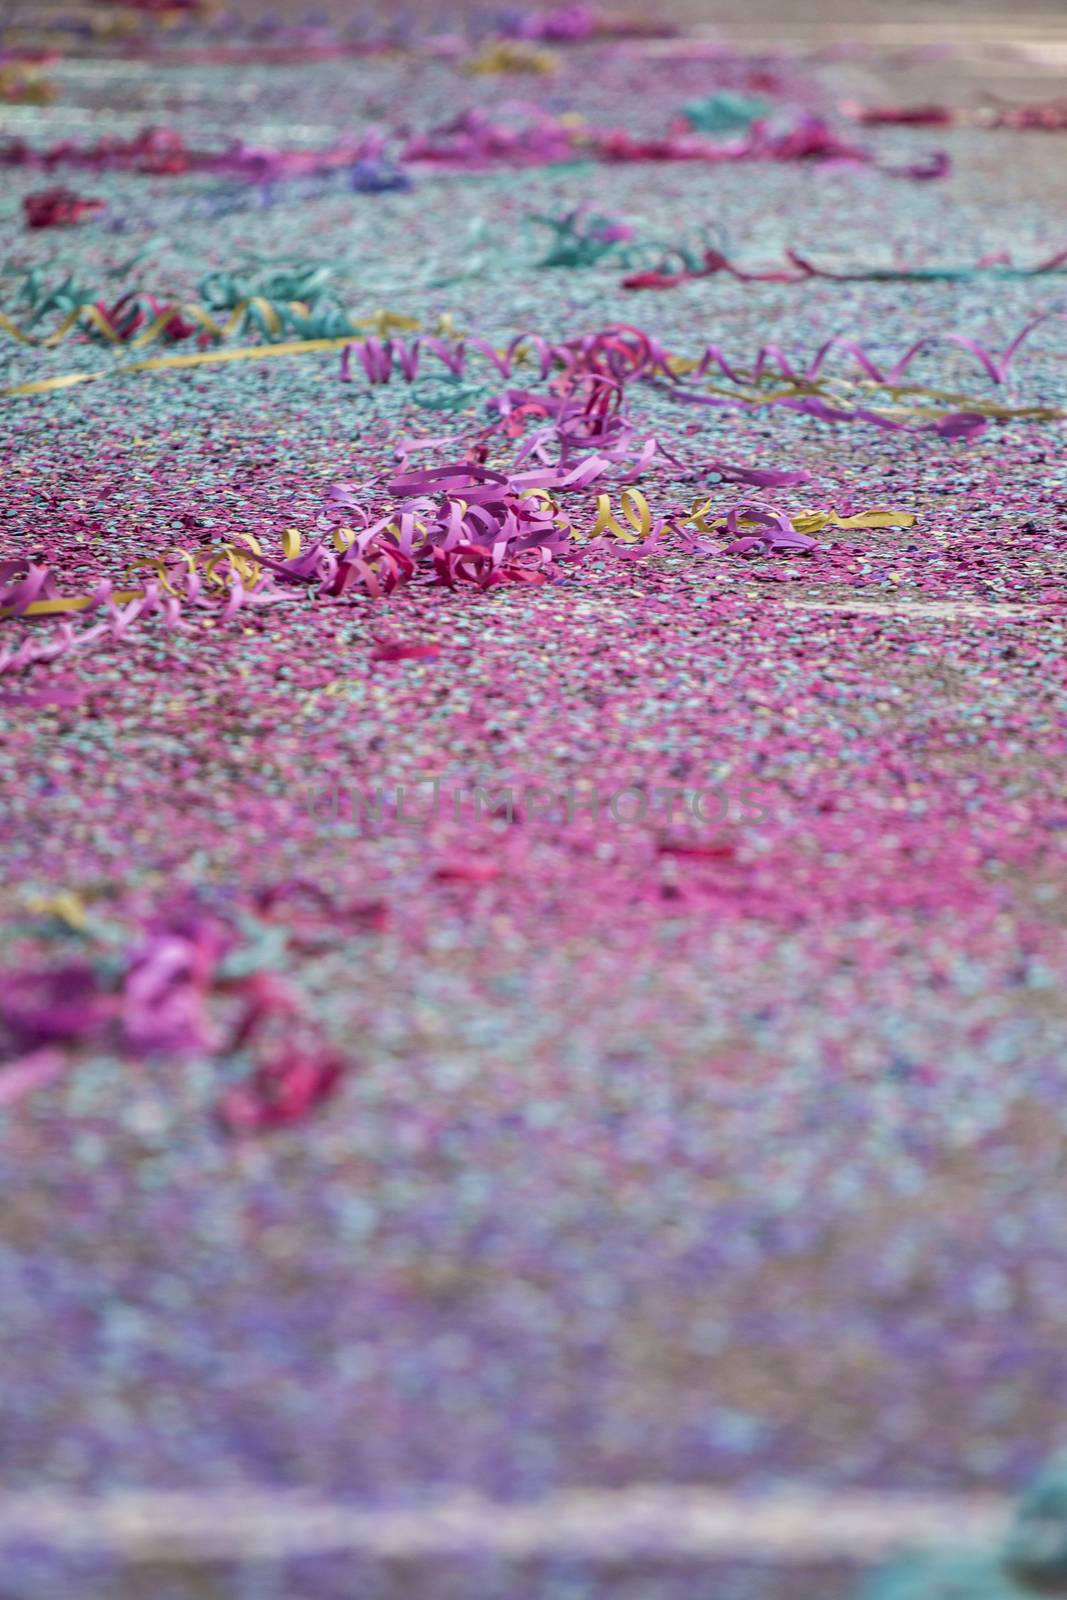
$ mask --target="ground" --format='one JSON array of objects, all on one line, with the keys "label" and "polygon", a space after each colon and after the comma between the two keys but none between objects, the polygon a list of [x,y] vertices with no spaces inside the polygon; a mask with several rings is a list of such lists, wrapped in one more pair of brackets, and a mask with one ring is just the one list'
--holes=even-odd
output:
[{"label": "ground", "polygon": [[[1030,104],[1061,92],[1067,30],[1058,9],[782,7],[677,7],[690,40],[564,43],[547,75],[464,72],[486,36],[428,55],[428,23],[406,22],[392,54],[341,54],[335,32],[257,33],[239,63],[209,58],[247,36],[248,4],[223,28],[139,23],[148,53],[53,22],[55,102],[0,106],[0,124],[36,150],[167,125],[197,152],[246,145],[319,151],[374,126],[411,187],[353,188],[348,171],[254,181],[241,170],[133,171],[116,162],[5,165],[3,313],[39,339],[83,301],[109,307],[134,289],[225,318],[251,294],[312,307],[293,339],[385,312],[497,348],[523,332],[562,345],[622,322],[681,359],[714,345],[748,375],[761,345],[801,365],[839,334],[886,371],[921,336],[943,334],[889,390],[838,351],[822,399],[903,425],[685,402],[739,393],[716,368],[683,392],[670,369],[623,377],[632,440],[656,439],[653,457],[556,496],[575,533],[542,582],[408,583],[380,597],[278,582],[275,606],[198,604],[175,571],[251,534],[270,560],[398,500],[396,446],[415,437],[409,469],[460,462],[504,388],[549,394],[532,353],[504,380],[473,344],[460,378],[424,352],[419,379],[371,386],[357,356],[343,383],[339,348],[152,370],[133,363],[198,351],[161,333],[138,354],[75,328],[49,348],[4,335],[2,558],[49,569],[64,596],[170,576],[185,607],[116,624],[90,648],[41,618],[0,619],[4,894],[0,1170],[2,1600],[87,1593],[127,1600],[409,1600],[846,1600],[881,1547],[843,1557],[832,1507],[915,1494],[953,1515],[1012,1496],[1062,1440],[1067,1304],[1062,1216],[1066,1045],[1063,321],[1041,323],[994,385],[972,346],[1001,354],[1025,324],[1063,303],[1061,274],[1013,275],[1063,250],[1064,133],[984,125],[859,127],[855,104]],[[403,143],[472,106],[519,127],[534,110],[658,138],[685,104],[724,90],[767,95],[784,121],[814,114],[874,159],[596,162],[582,146],[557,160],[443,165],[403,157]],[[493,1507],[647,1485],[730,1493],[827,1492],[825,1550],[688,1549],[676,1531],[646,1549],[542,1532],[525,1554],[493,1542]],[[433,1510],[477,1493],[482,1531],[464,1546],[257,1549],[250,1534],[189,1549],[159,1499],[160,1528],[93,1537],[91,1511],[131,1494],[270,1495],[293,1489],[356,1511]],[[681,247],[771,272],[793,251],[835,274],[895,268],[886,280],[747,281],[721,272],[655,290],[622,286]],[[784,517],[887,511],[883,526],[817,527],[815,551],[743,550],[713,522],[743,502]],[[569,214],[623,224],[632,234],[589,264],[541,265]],[[26,229],[21,200],[59,183],[106,204],[75,227]],[[3,1511],[31,1492],[83,1530],[66,1538]],[[663,529],[634,541],[621,504],[628,480]],[[201,354],[268,343],[254,322]],[[736,481],[736,466],[802,475],[780,485]],[[591,543],[601,491],[622,530]],[[510,465],[516,442],[495,434],[488,463]],[[909,176],[939,150],[946,176]],[[9,22],[16,45],[48,18]]]}]

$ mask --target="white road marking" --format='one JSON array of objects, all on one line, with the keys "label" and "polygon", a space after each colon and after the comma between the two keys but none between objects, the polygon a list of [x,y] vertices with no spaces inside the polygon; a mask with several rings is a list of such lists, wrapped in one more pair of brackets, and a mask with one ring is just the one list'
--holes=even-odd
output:
[{"label": "white road marking", "polygon": [[710,1488],[658,1485],[616,1489],[574,1489],[534,1502],[508,1504],[461,1492],[418,1505],[374,1507],[319,1499],[298,1491],[223,1488],[181,1492],[122,1492],[94,1498],[44,1491],[0,1496],[0,1549],[25,1541],[63,1551],[107,1550],[134,1561],[164,1555],[189,1559],[276,1559],[340,1551],[384,1558],[417,1558],[482,1553],[516,1560],[561,1554],[614,1560],[652,1557],[755,1560],[799,1564],[876,1562],[898,1550],[993,1544],[1007,1525],[1011,1502],[998,1496],[800,1489],[753,1495]]},{"label": "white road marking", "polygon": [[1005,603],[996,605],[962,601],[911,601],[904,599],[895,602],[853,601],[838,602],[785,598],[780,603],[787,608],[810,610],[822,612],[863,613],[882,615],[949,618],[969,617],[987,620],[1000,620],[1041,619],[1053,614],[1049,607]]}]

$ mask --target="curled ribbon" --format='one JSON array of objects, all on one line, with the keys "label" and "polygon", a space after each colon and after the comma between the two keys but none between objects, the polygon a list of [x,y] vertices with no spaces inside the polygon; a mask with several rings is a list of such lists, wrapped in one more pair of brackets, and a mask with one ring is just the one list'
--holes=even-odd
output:
[{"label": "curled ribbon", "polygon": [[[22,397],[55,391],[129,372],[152,372],[227,363],[235,361],[258,360],[343,350],[352,346],[351,334],[336,337],[296,340],[224,350],[214,350],[133,361],[94,372],[59,375],[0,388],[0,397]],[[387,310],[376,313],[362,324],[379,332],[410,331],[419,327],[418,320]],[[454,334],[451,317],[446,312],[439,320],[439,325],[450,335]]]},{"label": "curled ribbon", "polygon": [[[222,323],[206,307],[193,303],[162,304],[155,296],[129,295],[110,308],[89,301],[73,307],[54,331],[43,337],[32,335],[0,311],[0,330],[24,345],[48,349],[55,348],[73,332],[82,331],[87,322],[106,342],[140,350],[168,333],[177,338],[189,337],[199,328],[202,335],[222,342],[251,325],[276,338],[297,318],[311,316],[311,309],[305,301],[274,302],[260,295],[247,296],[238,302]],[[364,321],[343,316],[346,337],[367,329],[382,334],[417,330],[421,326],[416,319],[391,311],[383,311]],[[145,314],[140,307],[142,300],[148,303],[153,317],[143,329]],[[451,319],[442,319],[451,332]]]},{"label": "curled ribbon", "polygon": [[[896,509],[877,507],[864,512],[844,516],[832,511],[804,511],[788,514],[788,520],[795,533],[807,535],[829,528],[852,529],[908,528],[914,525],[917,519],[914,513]],[[682,527],[692,527],[701,532],[714,532],[730,526],[728,515],[713,514],[713,501],[709,498],[693,500],[689,516],[682,523]],[[757,525],[764,520],[762,507],[759,514],[739,508],[740,513],[735,525]]]},{"label": "curled ribbon", "polygon": [[[897,397],[911,394],[965,405],[966,411],[947,414],[914,407],[910,414],[925,419],[932,430],[948,437],[965,436],[985,417],[1049,420],[1064,416],[1063,410],[1044,406],[1006,407],[917,385],[905,386],[899,381],[919,355],[944,343],[970,353],[994,384],[1003,383],[1020,348],[1036,328],[1049,320],[1067,318],[1067,312],[1049,311],[1027,323],[999,356],[961,334],[928,335],[917,341],[886,371],[855,341],[839,336],[825,342],[807,364],[797,366],[777,345],[761,346],[750,372],[737,369],[716,345],[708,345],[699,358],[672,357],[640,330],[616,324],[584,338],[555,346],[536,334],[521,334],[500,351],[483,338],[455,339],[451,346],[440,336],[417,337],[408,344],[388,337],[390,330],[418,328],[418,322],[391,312],[379,312],[369,325],[378,330],[359,341],[344,337],[301,340],[131,362],[105,372],[69,374],[3,388],[0,395],[21,396],[61,389],[121,372],[140,372],[342,349],[340,379],[350,383],[353,352],[371,384],[387,384],[396,371],[409,383],[418,377],[423,352],[438,359],[456,378],[465,372],[472,352],[488,360],[505,379],[520,364],[535,358],[543,381],[554,367],[616,385],[640,379],[663,380],[678,399],[701,405],[784,406],[807,411],[825,421],[860,420],[891,428],[906,426],[887,413],[860,408],[834,411],[822,397],[828,381],[821,374],[832,352],[850,353],[865,375],[866,383]],[[775,366],[785,386],[772,391],[738,392],[742,387],[760,384]],[[737,388],[695,387],[715,368]],[[448,317],[438,325],[446,337],[455,334]]]},{"label": "curled ribbon", "polygon": [[609,495],[603,492],[597,495],[597,515],[589,537],[594,538],[603,533],[609,533],[626,544],[644,542],[663,526],[662,519],[653,524],[652,512],[644,496],[639,490],[628,488],[621,492],[619,503],[623,518],[628,526],[624,526],[613,513]]},{"label": "curled ribbon", "polygon": [[[0,311],[0,330],[24,345],[48,349],[55,348],[73,332],[82,331],[87,322],[105,341],[135,349],[143,348],[169,332],[176,337],[189,337],[198,327],[202,334],[217,340],[228,339],[257,319],[264,331],[276,336],[284,330],[283,317],[274,303],[255,295],[240,302],[222,324],[204,307],[194,304],[176,303],[162,306],[154,297],[147,297],[154,315],[146,328],[132,335],[126,318],[139,324],[144,315],[131,303],[139,297],[127,297],[109,310],[97,303],[84,303],[72,308],[55,331],[42,338],[28,333]],[[286,312],[307,315],[309,310],[305,303],[293,301],[284,306]]]}]

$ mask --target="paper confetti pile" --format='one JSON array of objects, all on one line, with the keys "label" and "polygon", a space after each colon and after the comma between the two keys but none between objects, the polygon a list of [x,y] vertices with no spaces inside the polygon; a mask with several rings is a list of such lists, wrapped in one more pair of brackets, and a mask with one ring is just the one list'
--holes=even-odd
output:
[{"label": "paper confetti pile", "polygon": [[[932,52],[760,42],[582,5],[504,14],[279,17],[143,2],[6,11],[0,43],[2,541],[0,545],[0,809],[5,889],[0,955],[0,1280],[4,1493],[295,1487],[358,1506],[420,1505],[468,1489],[505,1503],[630,1484],[1013,1494],[1062,1440],[1067,1280],[1061,1195],[1067,1095],[1067,788],[1064,101],[989,98]],[[844,1600],[857,1573],[834,1564],[609,1560],[316,1554],[206,1577],[174,1552],[154,1576],[116,1550],[13,1539],[0,1568],[4,1600],[92,1595],[529,1600]]]}]

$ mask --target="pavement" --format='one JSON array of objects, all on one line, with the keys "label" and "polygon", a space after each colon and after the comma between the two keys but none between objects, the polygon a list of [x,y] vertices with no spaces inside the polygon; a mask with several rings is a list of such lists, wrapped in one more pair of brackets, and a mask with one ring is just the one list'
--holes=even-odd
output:
[{"label": "pavement", "polygon": [[[653,137],[686,100],[754,85],[869,142],[875,161],[413,167],[412,189],[361,194],[332,179],[242,186],[213,174],[5,166],[3,311],[24,323],[30,296],[74,280],[95,300],[139,288],[201,301],[205,279],[327,268],[330,303],[505,340],[530,329],[558,341],[623,321],[689,357],[714,343],[748,368],[761,343],[808,356],[837,335],[890,362],[921,336],[948,333],[884,396],[843,361],[826,395],[906,425],[832,424],[800,410],[685,407],[664,383],[632,384],[635,426],[668,448],[635,484],[672,525],[642,553],[609,538],[542,584],[411,588],[336,605],[294,604],[182,632],[144,625],[1,674],[6,1066],[0,1067],[0,1600],[423,1600],[849,1600],[884,1560],[910,1550],[994,1551],[1018,1492],[1064,1439],[1065,948],[1063,322],[1042,322],[996,387],[976,359],[1064,301],[1061,276],[990,276],[987,256],[1029,266],[1063,249],[1067,135],[979,126],[855,129],[846,106],[942,101],[971,112],[1063,95],[1067,18],[1059,5],[668,4],[687,38],[561,47],[554,75],[465,76],[446,55],[230,64],[135,59],[124,32],[72,35],[63,10],[10,11],[10,38],[63,41],[54,103],[0,105],[0,129],[35,146],[174,126],[191,147],[319,147],[371,123],[408,137],[471,105],[521,121],[532,104]],[[66,592],[136,571],[137,562],[251,533],[280,557],[282,529],[331,526],[331,484],[362,504],[404,436],[452,440],[487,416],[493,371],[342,384],[336,351],[152,370],[76,335],[48,348],[5,341],[3,387],[74,381],[5,399],[3,557],[49,564]],[[700,239],[756,272],[796,249],[832,271],[949,266],[956,279],[786,283],[713,277],[654,292],[625,290],[618,261],[544,269],[545,222],[580,208],[624,220],[646,252]],[[890,524],[820,530],[820,555],[737,554],[679,530],[683,509],[709,494],[723,516],[742,502],[850,517],[890,507]],[[294,1056],[339,1067],[308,1114],[267,1132],[233,1127],[258,1069]],[[25,230],[21,197],[60,180],[107,202],[82,228]],[[724,461],[806,474],[801,487],[744,487],[716,470]],[[915,430],[946,413],[1004,410],[964,438]],[[899,176],[937,148],[951,156],[944,180]],[[0,650],[33,636],[43,627],[5,617]],[[595,511],[568,499],[583,542]]]}]

